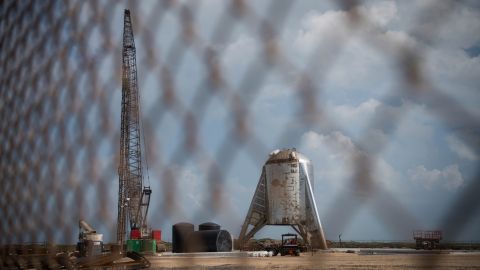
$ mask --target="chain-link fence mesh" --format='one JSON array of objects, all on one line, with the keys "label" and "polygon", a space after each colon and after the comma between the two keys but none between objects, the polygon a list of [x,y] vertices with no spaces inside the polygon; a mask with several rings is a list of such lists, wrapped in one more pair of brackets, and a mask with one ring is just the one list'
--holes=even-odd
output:
[{"label": "chain-link fence mesh", "polygon": [[[479,153],[479,120],[469,106],[451,97],[452,89],[440,89],[426,66],[430,56],[423,45],[391,32],[373,17],[375,11],[365,9],[372,2],[352,1],[336,1],[325,4],[296,1],[138,1],[2,1],[0,5],[0,112],[1,244],[46,242],[68,244],[76,243],[78,219],[87,219],[113,243],[116,229],[121,91],[121,62],[123,9],[131,8],[137,54],[138,76],[141,100],[141,116],[148,163],[148,182],[153,191],[149,217],[150,226],[165,229],[181,219],[202,220],[221,219],[231,213],[238,227],[230,227],[233,236],[238,234],[264,160],[273,149],[301,145],[306,133],[321,134],[348,134],[348,128],[337,120],[327,98],[328,80],[335,66],[348,64],[341,55],[349,45],[361,42],[388,63],[390,81],[376,97],[391,103],[418,104],[447,130],[454,130],[458,141],[474,153]],[[397,129],[412,110],[412,106],[399,105],[376,111],[353,141],[354,147],[329,146],[348,157],[348,164],[342,164],[350,177],[344,184],[350,192],[338,192],[330,204],[319,213],[329,236],[329,224],[336,224],[335,232],[342,232],[363,208],[371,208],[375,213],[373,222],[401,236],[407,227],[414,229],[422,223],[402,202],[401,196],[377,180],[376,169],[382,156],[388,149]],[[478,212],[478,159],[474,159],[468,179],[436,225],[454,238],[465,230]],[[445,1],[426,4],[411,17],[416,18],[409,31],[422,36],[426,44],[436,45],[447,25],[456,23],[451,17],[463,4],[477,9],[476,3]],[[327,36],[315,36],[315,31],[302,33],[308,44],[298,55],[290,53],[297,40],[290,40],[289,24],[301,25],[292,19],[300,13],[310,14],[313,21],[317,5],[326,7],[325,16],[337,15],[341,18]],[[276,87],[282,91],[272,93],[284,97],[284,102],[265,102],[265,93]],[[316,189],[320,189],[324,181],[317,177]],[[353,74],[343,74],[345,85]],[[479,101],[477,93],[471,95],[471,102]],[[435,265],[436,259],[429,258],[426,265]],[[244,192],[244,197],[234,197],[231,193]],[[361,74],[363,67],[359,66],[353,70]],[[185,205],[186,199],[199,205]],[[312,159],[315,168],[323,166]]]}]

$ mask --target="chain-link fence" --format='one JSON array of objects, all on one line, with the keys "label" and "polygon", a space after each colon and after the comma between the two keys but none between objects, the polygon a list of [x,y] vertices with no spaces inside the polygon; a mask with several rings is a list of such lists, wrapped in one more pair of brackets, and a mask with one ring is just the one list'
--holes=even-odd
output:
[{"label": "chain-link fence", "polygon": [[[403,239],[423,222],[405,202],[403,190],[390,186],[388,176],[377,174],[385,165],[385,157],[398,155],[405,159],[417,155],[433,159],[446,153],[428,148],[426,153],[415,153],[410,146],[396,154],[392,149],[399,130],[408,117],[426,114],[446,133],[455,133],[451,140],[470,154],[461,183],[449,185],[460,186],[446,205],[439,203],[439,220],[432,225],[445,231],[453,239],[463,233],[478,216],[480,182],[478,172],[479,132],[477,75],[460,74],[461,82],[451,79],[448,72],[434,73],[431,66],[441,65],[436,48],[446,43],[445,32],[457,23],[458,16],[479,15],[476,2],[450,1],[402,4],[393,2],[335,1],[324,3],[300,1],[1,1],[0,6],[0,117],[1,245],[41,242],[68,244],[76,243],[78,219],[87,219],[113,243],[116,230],[120,123],[123,9],[131,9],[137,54],[138,76],[141,100],[141,118],[148,165],[146,181],[153,191],[148,221],[152,227],[161,228],[168,236],[171,223],[186,220],[223,220],[234,236],[238,233],[266,157],[275,148],[296,147],[311,157],[316,170],[316,192],[321,218],[330,239],[348,228],[359,211],[367,207],[374,212],[372,222]],[[342,188],[328,189],[329,175],[315,159],[319,140],[331,149],[328,153],[342,155]],[[375,106],[362,120],[364,125],[352,130],[362,111],[350,109],[350,115],[332,105],[358,104]],[[478,71],[478,37],[467,51],[476,62],[461,70]],[[411,9],[409,29],[402,29],[404,21],[393,15]],[[454,165],[450,171],[436,171],[450,180],[461,172]],[[366,67],[347,57],[352,52],[365,58]],[[378,63],[375,76],[367,75],[370,62]],[[468,27],[478,29],[478,21],[474,20]],[[436,260],[429,258],[426,264],[435,266]],[[429,136],[434,141],[439,135],[434,131]],[[321,202],[331,192],[329,203]],[[417,140],[413,135],[403,141]],[[415,180],[415,168],[409,171]],[[369,80],[365,85],[354,85]]]}]

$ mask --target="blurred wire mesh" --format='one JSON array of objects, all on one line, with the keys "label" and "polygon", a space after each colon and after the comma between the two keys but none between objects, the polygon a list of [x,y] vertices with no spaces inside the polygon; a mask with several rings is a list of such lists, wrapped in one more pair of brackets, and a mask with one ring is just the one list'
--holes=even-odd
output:
[{"label": "blurred wire mesh", "polygon": [[[138,2],[108,1],[1,1],[0,6],[0,112],[0,174],[1,244],[48,241],[73,244],[76,239],[76,224],[80,217],[92,217],[113,234],[116,224],[117,173],[120,125],[121,51],[122,16],[124,8],[131,8],[137,52],[143,127],[149,167],[149,180],[162,187],[151,195],[161,198],[150,208],[167,220],[177,215],[181,208],[178,198],[183,189],[177,185],[178,167],[190,163],[202,164],[201,183],[205,188],[207,208],[197,216],[215,217],[226,202],[225,182],[238,156],[244,155],[259,167],[272,146],[252,127],[256,117],[251,107],[270,78],[276,77],[295,94],[288,111],[291,118],[283,119],[285,128],[273,137],[274,145],[298,144],[302,133],[309,130],[341,131],[345,128],[337,125],[326,110],[322,98],[323,79],[351,37],[359,36],[388,60],[394,62],[397,81],[390,91],[403,98],[420,102],[448,128],[456,128],[456,119],[463,119],[460,137],[465,144],[478,152],[479,142],[477,134],[480,122],[467,109],[434,86],[423,67],[422,47],[380,38],[374,34],[386,30],[375,24],[358,8],[363,2],[346,0],[330,3],[347,12],[343,23],[349,36],[332,39],[334,51],[322,51],[322,44],[300,63],[290,55],[281,37],[292,11],[298,3],[293,1],[264,1],[265,12],[259,12],[250,1],[225,1],[216,10],[204,11],[211,6],[202,1],[164,1]],[[382,123],[390,123],[381,130],[390,137],[407,111],[399,111],[375,115],[356,144],[359,151],[350,153],[352,177],[350,184],[359,198],[355,204],[340,194],[336,195],[337,208],[321,215],[323,220],[335,220],[334,224],[348,225],[355,213],[374,198],[388,198],[375,212],[381,224],[395,231],[405,223],[418,224],[414,217],[398,200],[396,196],[374,181],[375,158],[388,146],[390,140],[378,141],[368,132]],[[480,204],[476,196],[480,186],[478,173],[472,183],[443,216],[440,228],[447,228],[453,234],[459,234],[474,216]],[[251,35],[259,45],[258,56],[248,60],[237,76],[231,77],[232,62],[221,61],[225,46],[239,28]],[[436,28],[429,32],[429,40],[435,43],[435,36],[449,20],[448,15],[459,2],[448,2],[447,7],[436,12]],[[215,130],[205,135],[204,129],[211,129],[212,112],[224,115],[223,130]],[[197,15],[213,13],[207,26],[197,24]],[[162,219],[161,226],[171,226]],[[461,213],[454,209],[467,209]],[[159,37],[169,36],[169,41]]]}]

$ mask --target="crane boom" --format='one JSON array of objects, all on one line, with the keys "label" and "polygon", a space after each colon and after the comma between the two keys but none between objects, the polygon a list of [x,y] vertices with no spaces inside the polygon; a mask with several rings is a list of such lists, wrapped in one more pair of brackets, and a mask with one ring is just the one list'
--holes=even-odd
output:
[{"label": "crane boom", "polygon": [[124,23],[122,61],[122,92],[121,115],[120,154],[120,159],[118,171],[119,175],[118,219],[117,222],[117,242],[122,248],[126,233],[126,224],[129,223],[131,229],[139,229],[146,226],[146,213],[147,215],[151,191],[149,187],[143,187],[143,174],[141,146],[140,125],[139,95],[137,79],[136,52],[130,14],[130,10],[125,10],[124,15]]}]

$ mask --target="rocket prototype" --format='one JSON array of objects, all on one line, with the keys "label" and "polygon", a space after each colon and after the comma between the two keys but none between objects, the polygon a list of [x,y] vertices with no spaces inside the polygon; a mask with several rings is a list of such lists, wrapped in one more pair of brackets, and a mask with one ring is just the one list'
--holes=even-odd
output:
[{"label": "rocket prototype", "polygon": [[325,238],[314,197],[313,188],[314,183],[313,174],[313,168],[310,160],[303,155],[299,153],[294,149],[276,150],[272,152],[262,169],[261,175],[245,220],[239,236],[239,243],[241,247],[261,229],[266,225],[291,225],[294,230],[303,238],[306,244],[313,248],[327,249]]}]

